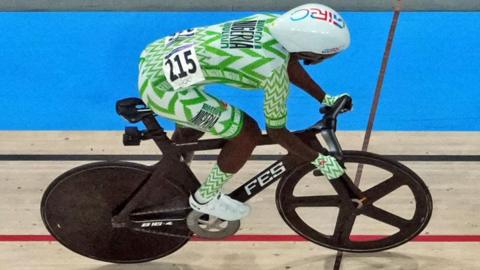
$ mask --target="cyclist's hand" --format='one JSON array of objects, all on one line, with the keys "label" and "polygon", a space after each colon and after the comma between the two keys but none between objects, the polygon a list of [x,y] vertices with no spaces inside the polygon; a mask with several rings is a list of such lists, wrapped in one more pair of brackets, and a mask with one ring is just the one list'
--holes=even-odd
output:
[{"label": "cyclist's hand", "polygon": [[[333,106],[336,101],[340,98],[344,96],[351,96],[347,93],[342,93],[342,94],[335,96],[331,96],[327,94],[325,96],[322,102],[323,105],[329,106]],[[345,109],[347,110],[351,110],[353,107],[353,102],[350,102],[346,107]]]},{"label": "cyclist's hand", "polygon": [[345,172],[341,165],[338,162],[334,157],[327,155],[327,156],[320,154],[319,154],[317,158],[310,163],[317,167],[328,180],[332,180],[338,178],[344,174]]}]

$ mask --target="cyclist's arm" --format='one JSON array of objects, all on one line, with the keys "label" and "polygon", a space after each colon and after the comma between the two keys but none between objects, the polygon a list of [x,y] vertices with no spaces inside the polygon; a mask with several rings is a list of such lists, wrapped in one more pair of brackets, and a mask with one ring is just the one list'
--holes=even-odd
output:
[{"label": "cyclist's arm", "polygon": [[291,54],[287,69],[289,78],[292,83],[300,88],[309,94],[316,99],[321,103],[326,95],[325,91],[315,82],[301,65],[298,58],[295,54]]},{"label": "cyclist's arm", "polygon": [[272,73],[271,77],[266,80],[264,87],[265,91],[264,110],[267,127],[267,133],[272,139],[274,141],[284,147],[288,152],[298,156],[306,161],[313,161],[318,155],[318,153],[303,142],[286,128],[286,121],[287,111],[286,104],[289,88],[289,80],[285,66],[277,69]]}]

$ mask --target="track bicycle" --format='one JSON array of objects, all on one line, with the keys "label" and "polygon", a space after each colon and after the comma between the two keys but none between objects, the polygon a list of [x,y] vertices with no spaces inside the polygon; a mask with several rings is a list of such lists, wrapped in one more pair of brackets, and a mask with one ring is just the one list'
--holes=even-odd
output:
[{"label": "track bicycle", "polygon": [[[161,258],[178,250],[195,235],[213,239],[225,238],[236,233],[240,226],[240,221],[226,221],[194,211],[189,207],[188,197],[201,185],[183,158],[183,153],[205,150],[220,149],[226,143],[226,139],[205,139],[192,143],[175,144],[168,137],[155,118],[155,114],[139,98],[129,98],[117,101],[116,112],[132,123],[144,122],[145,130],[140,130],[136,127],[126,127],[123,137],[123,145],[139,145],[142,140],[153,140],[162,152],[158,162],[151,166],[123,161],[108,161],[91,163],[74,168],[57,177],[44,192],[41,204],[41,216],[48,231],[65,247],[81,255],[98,260],[117,263],[137,263]],[[386,178],[369,188],[362,190],[349,175],[356,171],[348,169],[342,177],[329,181],[311,164],[292,154],[286,154],[228,195],[244,203],[280,179],[276,189],[276,206],[280,215],[289,227],[309,241],[334,250],[350,252],[376,252],[396,247],[407,242],[419,234],[427,225],[432,213],[432,200],[429,190],[420,177],[407,167],[394,160],[368,152],[343,150],[336,136],[337,116],[348,109],[349,97],[342,97],[333,106],[322,108],[323,118],[310,127],[293,133],[304,142],[319,152],[336,156],[341,164],[348,167],[352,164],[357,166],[357,177],[365,165],[386,172]],[[352,234],[355,222],[362,217],[368,217],[376,222],[389,225],[396,230],[391,234],[357,240]],[[408,191],[411,196],[408,203],[413,208],[409,216],[405,217],[379,207],[375,204],[400,188]],[[302,215],[300,209],[317,209],[334,208],[338,213],[333,229],[329,231],[323,231]],[[331,194],[319,194],[301,182],[308,177],[319,184],[333,187]],[[259,145],[271,145],[275,144],[267,135],[263,135]],[[328,148],[322,146],[316,134],[321,134]],[[310,195],[299,195],[297,189],[307,189]]]}]

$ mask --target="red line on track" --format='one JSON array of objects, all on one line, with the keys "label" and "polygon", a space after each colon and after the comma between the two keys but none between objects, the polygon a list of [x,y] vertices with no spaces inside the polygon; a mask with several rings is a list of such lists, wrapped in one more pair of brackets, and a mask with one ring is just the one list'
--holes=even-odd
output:
[{"label": "red line on track", "polygon": [[[307,240],[298,235],[235,235],[225,239],[217,240],[210,240],[193,237],[192,241],[208,242],[209,241],[221,241],[244,242],[303,242]],[[412,242],[480,242],[480,235],[420,235],[413,239]],[[0,235],[0,242],[45,242],[56,241],[51,235]],[[385,237],[381,235],[352,235],[351,239],[355,241],[369,241]]]}]

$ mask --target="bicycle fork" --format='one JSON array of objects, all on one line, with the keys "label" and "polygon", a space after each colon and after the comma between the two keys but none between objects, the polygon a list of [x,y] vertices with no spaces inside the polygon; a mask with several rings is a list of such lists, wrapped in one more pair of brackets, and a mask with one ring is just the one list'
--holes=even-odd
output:
[{"label": "bicycle fork", "polygon": [[[342,202],[351,201],[356,209],[362,208],[366,202],[367,198],[363,195],[361,190],[355,185],[348,175],[344,174],[343,176],[334,180],[329,180],[335,190],[339,195]],[[328,148],[330,155],[333,155],[343,166],[343,152],[340,144],[336,136],[335,132],[333,128],[323,128],[320,133],[326,144]],[[321,172],[317,170],[313,174],[317,176],[321,175]]]}]

